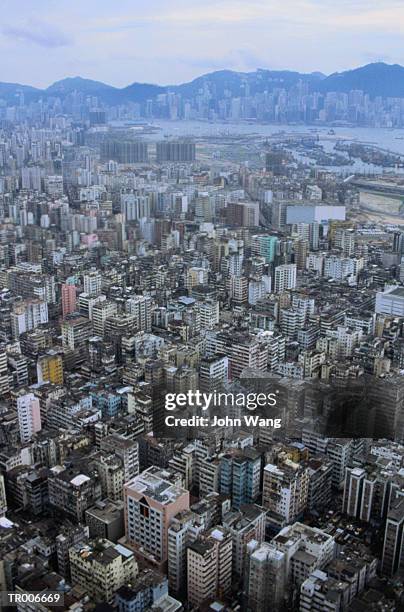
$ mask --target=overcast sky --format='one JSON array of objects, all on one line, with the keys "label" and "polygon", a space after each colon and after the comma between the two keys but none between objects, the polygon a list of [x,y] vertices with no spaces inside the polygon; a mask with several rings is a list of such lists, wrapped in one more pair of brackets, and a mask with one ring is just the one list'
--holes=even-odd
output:
[{"label": "overcast sky", "polygon": [[374,61],[404,64],[404,0],[85,0],[2,0],[0,34],[0,80],[44,87],[61,78],[78,75],[103,81],[116,86],[124,86],[135,81],[169,84],[183,82],[210,71],[224,68],[247,71],[259,68],[290,69],[308,72],[319,70],[326,73],[348,69]]}]

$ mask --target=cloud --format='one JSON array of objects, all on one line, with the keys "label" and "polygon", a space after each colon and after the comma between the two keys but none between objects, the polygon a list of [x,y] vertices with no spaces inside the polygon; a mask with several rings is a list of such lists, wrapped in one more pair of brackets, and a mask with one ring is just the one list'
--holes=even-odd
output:
[{"label": "cloud", "polygon": [[24,26],[15,26],[17,25],[4,26],[1,30],[4,36],[22,42],[30,43],[47,48],[54,48],[68,46],[72,44],[71,38],[54,26],[41,22],[31,22]]}]

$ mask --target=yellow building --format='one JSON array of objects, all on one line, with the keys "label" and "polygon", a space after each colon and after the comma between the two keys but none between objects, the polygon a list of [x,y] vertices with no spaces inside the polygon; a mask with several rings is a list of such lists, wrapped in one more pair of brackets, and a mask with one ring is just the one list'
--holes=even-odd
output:
[{"label": "yellow building", "polygon": [[58,385],[62,385],[64,380],[63,373],[63,363],[62,356],[54,351],[50,350],[44,355],[38,358],[37,367],[37,373],[38,383],[45,382],[50,382]]}]

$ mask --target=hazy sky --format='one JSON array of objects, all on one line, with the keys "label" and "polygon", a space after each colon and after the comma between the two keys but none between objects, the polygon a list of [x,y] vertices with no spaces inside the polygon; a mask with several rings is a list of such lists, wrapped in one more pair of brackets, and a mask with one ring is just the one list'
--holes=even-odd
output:
[{"label": "hazy sky", "polygon": [[350,68],[373,61],[404,64],[404,1],[398,0],[82,0],[1,0],[0,51],[2,60],[0,64],[0,80],[34,85],[43,87],[61,78],[78,75],[104,81],[116,86],[123,86],[136,81],[168,84],[182,82],[209,71],[225,68],[244,71],[265,68],[307,71],[320,70],[327,73]]}]

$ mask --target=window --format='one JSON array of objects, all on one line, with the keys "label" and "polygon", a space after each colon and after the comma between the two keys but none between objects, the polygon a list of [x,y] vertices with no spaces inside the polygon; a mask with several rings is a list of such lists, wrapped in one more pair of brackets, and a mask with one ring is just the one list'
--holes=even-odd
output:
[{"label": "window", "polygon": [[148,506],[140,505],[140,512],[141,516],[148,519],[149,517],[149,508]]}]

